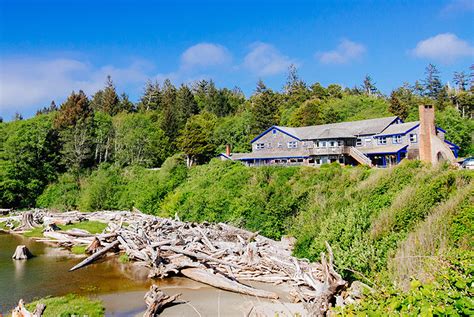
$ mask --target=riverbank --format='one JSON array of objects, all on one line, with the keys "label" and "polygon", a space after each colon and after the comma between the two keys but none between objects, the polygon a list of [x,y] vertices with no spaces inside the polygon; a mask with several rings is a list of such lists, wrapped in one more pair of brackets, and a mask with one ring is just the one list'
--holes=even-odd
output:
[{"label": "riverbank", "polygon": [[[45,237],[38,237],[38,234],[29,234],[32,238],[16,234],[0,234],[0,245],[5,246],[2,250],[1,259],[6,265],[2,265],[0,275],[11,279],[8,283],[20,287],[14,292],[0,294],[2,312],[6,312],[17,304],[18,299],[22,298],[29,302],[36,298],[47,296],[61,296],[72,292],[103,301],[107,314],[118,316],[142,315],[146,308],[143,298],[144,294],[152,283],[169,295],[181,293],[187,303],[169,308],[163,316],[202,315],[218,315],[223,313],[227,316],[239,316],[253,311],[252,315],[269,309],[272,316],[275,312],[292,315],[303,312],[303,305],[289,303],[293,300],[289,295],[291,291],[286,284],[278,286],[266,283],[250,282],[245,283],[248,290],[255,290],[262,294],[270,294],[279,300],[266,299],[220,290],[204,284],[181,277],[151,280],[147,277],[151,267],[144,261],[121,263],[118,257],[110,253],[94,263],[74,272],[68,272],[73,263],[77,263],[84,257],[75,255],[59,246],[71,248],[71,244],[60,238],[68,232],[80,233],[82,242],[87,233],[75,231],[74,225],[70,225],[66,228],[73,231],[46,232],[48,246],[35,240],[45,241]],[[12,261],[10,256],[18,244],[25,244],[36,256],[28,261]],[[11,219],[19,224],[23,215],[14,215]],[[82,228],[87,221],[97,221],[92,213],[90,219],[82,219]],[[115,216],[114,212],[104,212],[105,217]],[[245,231],[237,231],[243,238],[247,239]],[[51,226],[49,220],[44,218],[45,227]],[[41,233],[40,226],[35,228],[32,232]],[[210,262],[216,261],[210,257],[203,260]],[[106,235],[103,231],[94,237]],[[119,223],[124,224],[122,213]],[[68,214],[58,214],[59,219]],[[252,234],[253,239],[259,236]],[[56,243],[52,237],[58,238]],[[51,218],[55,215],[47,214]]]}]

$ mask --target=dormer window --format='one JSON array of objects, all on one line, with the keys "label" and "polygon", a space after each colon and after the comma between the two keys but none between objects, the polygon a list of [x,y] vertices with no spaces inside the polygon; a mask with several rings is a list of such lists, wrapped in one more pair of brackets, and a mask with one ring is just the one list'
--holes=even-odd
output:
[{"label": "dormer window", "polygon": [[259,150],[261,150],[265,148],[265,144],[263,143],[257,143],[256,145],[256,149]]},{"label": "dormer window", "polygon": [[387,138],[385,137],[380,137],[378,141],[379,144],[382,145],[383,145],[387,144]]}]

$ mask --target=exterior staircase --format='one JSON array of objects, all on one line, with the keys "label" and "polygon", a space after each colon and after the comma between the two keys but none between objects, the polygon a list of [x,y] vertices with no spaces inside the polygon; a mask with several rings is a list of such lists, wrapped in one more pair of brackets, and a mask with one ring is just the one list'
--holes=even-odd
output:
[{"label": "exterior staircase", "polygon": [[372,162],[371,161],[366,155],[356,148],[354,147],[350,147],[349,150],[349,155],[355,159],[355,160],[361,164],[365,165],[372,166]]}]

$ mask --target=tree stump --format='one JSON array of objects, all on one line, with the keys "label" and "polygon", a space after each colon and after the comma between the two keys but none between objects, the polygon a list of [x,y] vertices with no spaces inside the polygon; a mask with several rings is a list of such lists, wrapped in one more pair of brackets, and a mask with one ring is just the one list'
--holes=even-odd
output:
[{"label": "tree stump", "polygon": [[147,292],[144,298],[148,308],[147,309],[143,316],[146,317],[152,317],[157,316],[167,307],[182,303],[183,302],[176,302],[176,300],[181,294],[181,293],[171,296],[164,294],[156,285],[152,285],[149,292]]},{"label": "tree stump", "polygon": [[39,225],[34,221],[33,213],[31,211],[27,211],[22,214],[22,218],[21,221],[20,226],[15,229],[17,230],[29,230],[34,229],[34,228]]},{"label": "tree stump", "polygon": [[85,251],[88,254],[93,254],[100,250],[102,247],[102,245],[100,241],[97,237],[94,237],[94,239],[88,246]]},{"label": "tree stump", "polygon": [[34,257],[33,256],[29,250],[25,245],[18,245],[16,249],[14,255],[13,253],[12,259],[17,260],[26,260],[32,257]]}]

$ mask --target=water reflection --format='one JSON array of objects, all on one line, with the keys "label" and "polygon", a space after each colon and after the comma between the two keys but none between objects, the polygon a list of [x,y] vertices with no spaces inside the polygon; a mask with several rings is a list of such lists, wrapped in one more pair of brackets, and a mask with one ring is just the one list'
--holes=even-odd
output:
[{"label": "water reflection", "polygon": [[[93,295],[123,291],[131,291],[136,290],[144,293],[150,285],[146,280],[147,272],[145,268],[134,265],[121,264],[113,257],[91,265],[73,272],[67,272],[70,268],[79,262],[81,258],[70,256],[69,252],[53,247],[19,236],[0,233],[0,314],[5,313],[14,306],[20,298],[30,301],[36,298],[52,295],[53,296],[63,295],[72,292],[82,294]],[[25,244],[36,257],[22,261],[14,261],[11,257],[15,250],[16,245]]]}]

